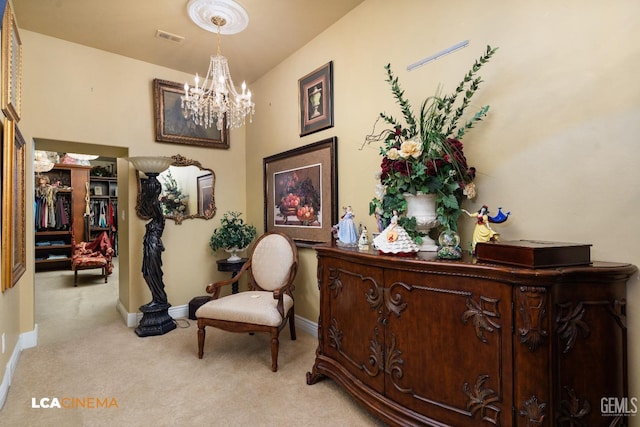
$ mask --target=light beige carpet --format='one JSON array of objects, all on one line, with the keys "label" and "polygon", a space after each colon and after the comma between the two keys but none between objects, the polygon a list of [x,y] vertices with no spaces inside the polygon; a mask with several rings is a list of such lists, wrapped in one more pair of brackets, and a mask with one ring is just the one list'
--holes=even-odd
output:
[{"label": "light beige carpet", "polygon": [[[161,336],[140,338],[124,324],[116,310],[117,290],[117,271],[106,284],[89,270],[80,273],[79,285],[74,289],[72,271],[36,273],[36,320],[39,326],[39,346],[22,352],[4,407],[0,413],[0,425],[5,426],[354,426],[383,426],[331,380],[325,379],[312,386],[306,385],[306,373],[313,365],[317,339],[299,330],[297,340],[291,342],[287,327],[281,333],[278,373],[271,372],[269,337],[265,334],[235,334],[208,328],[204,359],[198,360],[195,321],[179,319],[177,329]],[[32,399],[39,405],[42,398],[57,398],[62,406],[79,400],[95,407],[75,407],[58,409],[32,408]]]}]

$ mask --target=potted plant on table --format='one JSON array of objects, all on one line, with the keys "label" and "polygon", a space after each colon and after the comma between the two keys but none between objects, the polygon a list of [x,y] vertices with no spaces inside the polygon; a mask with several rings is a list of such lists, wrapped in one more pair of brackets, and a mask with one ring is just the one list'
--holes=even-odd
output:
[{"label": "potted plant on table", "polygon": [[221,221],[221,226],[215,229],[210,239],[209,245],[214,252],[221,248],[232,254],[226,261],[233,262],[237,262],[242,259],[236,253],[245,250],[257,235],[257,230],[253,225],[247,224],[239,217],[243,214],[239,212],[229,211],[223,215]]}]

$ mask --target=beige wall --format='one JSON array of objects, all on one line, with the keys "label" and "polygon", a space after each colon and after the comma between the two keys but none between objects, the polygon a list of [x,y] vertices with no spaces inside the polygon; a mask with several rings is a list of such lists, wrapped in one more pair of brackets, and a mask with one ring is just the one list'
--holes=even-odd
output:
[{"label": "beige wall", "polygon": [[[42,64],[50,59],[52,63],[45,67],[48,82],[43,81],[44,75],[40,72],[31,79],[25,62],[25,83],[38,80],[40,84],[56,87],[57,91],[47,91],[47,98],[64,99],[67,92],[78,93],[78,98],[72,98],[69,112],[76,118],[68,118],[64,108],[44,108],[36,91],[28,91],[34,95],[33,99],[25,98],[25,103],[35,110],[28,118],[46,116],[47,120],[29,120],[28,132],[30,136],[127,147],[130,156],[145,155],[172,155],[178,153],[187,158],[195,159],[214,170],[217,178],[215,191],[218,210],[223,212],[229,209],[245,210],[244,175],[238,165],[243,165],[245,155],[244,132],[232,132],[230,150],[218,150],[175,144],[158,143],[154,141],[152,86],[153,77],[176,81],[184,81],[192,76],[144,63],[44,37],[31,33],[38,41],[35,45],[40,52],[31,52],[38,65],[30,67],[42,69]],[[163,258],[165,263],[164,278],[169,299],[173,305],[185,304],[195,295],[201,295],[204,285],[218,275],[208,245],[208,238],[218,222],[214,221],[194,220],[177,225],[171,220],[166,223],[163,239],[166,249]],[[137,218],[133,209],[135,205],[136,183],[131,173],[128,189],[128,210],[124,217],[129,226],[130,270],[130,304],[127,308],[131,313],[149,299],[148,290],[140,274],[142,237],[144,233],[144,222]],[[56,59],[58,51],[75,59],[76,68]],[[119,166],[126,171],[128,164],[120,162]]]},{"label": "beige wall", "polygon": [[[22,30],[20,34],[23,45],[23,73],[22,118],[18,125],[27,142],[28,167],[27,176],[32,174],[31,159],[34,140],[49,147],[53,145],[64,151],[77,147],[82,151],[120,156],[157,155],[171,156],[178,153],[214,170],[216,175],[215,198],[219,214],[229,210],[246,211],[245,178],[244,170],[245,152],[244,131],[231,131],[231,149],[222,150],[155,142],[152,91],[152,79],[157,78],[181,82],[192,79],[189,75]],[[209,237],[220,221],[218,214],[212,221],[189,220],[180,225],[167,221],[163,236],[164,281],[169,300],[174,306],[186,305],[192,297],[203,294],[206,284],[229,276],[217,271],[215,261],[223,255],[214,256],[208,246]],[[119,180],[120,280],[119,299],[129,313],[136,313],[139,306],[150,300],[150,294],[141,274],[142,240],[145,222],[135,216],[136,184],[128,161],[118,160]],[[37,295],[34,291],[33,250],[33,231],[27,227],[27,272],[15,287],[0,295],[0,333],[6,332],[7,351],[0,355],[0,363],[4,366],[14,350],[19,334],[33,330],[35,322],[34,302]],[[27,179],[27,203],[33,193],[32,180]],[[33,224],[33,212],[27,209],[27,224]]]},{"label": "beige wall", "polygon": [[[440,84],[450,92],[488,43],[501,49],[481,73],[485,82],[473,102],[491,105],[490,117],[464,138],[467,159],[478,168],[479,198],[465,207],[473,211],[483,204],[512,211],[511,219],[498,227],[505,240],[526,238],[593,243],[592,259],[640,263],[636,217],[640,203],[635,185],[639,177],[636,166],[640,151],[636,140],[640,130],[639,86],[634,73],[640,64],[640,47],[631,41],[640,39],[640,30],[635,23],[640,7],[636,0],[592,1],[491,2],[400,0],[369,0],[256,82],[250,84],[256,103],[256,117],[245,130],[232,133],[232,149],[225,151],[156,143],[153,136],[151,80],[156,77],[180,82],[190,77],[181,73],[22,31],[24,54],[24,120],[19,124],[31,148],[32,137],[125,147],[131,155],[180,153],[216,170],[216,198],[219,214],[233,208],[247,212],[248,220],[263,229],[262,157],[337,135],[338,139],[339,205],[352,204],[358,220],[374,230],[373,221],[367,214],[375,183],[373,175],[378,169],[377,146],[358,150],[381,110],[401,117],[385,81],[383,66],[390,62],[415,109]],[[192,221],[179,226],[168,222],[163,239],[168,251],[164,254],[166,287],[172,304],[181,305],[202,292],[202,285],[218,275],[206,241],[218,222]],[[300,138],[297,79],[330,60],[334,62],[335,127]],[[31,267],[17,288],[0,295],[0,321],[14,343],[18,333],[33,329],[33,272]],[[148,299],[148,291],[139,273],[143,224],[133,213],[135,186],[130,178],[128,202],[130,268],[125,278],[128,295],[120,297],[132,313]],[[297,313],[316,322],[318,311],[315,252],[302,248],[296,293]],[[632,361],[640,359],[640,285],[636,274],[628,288],[628,316],[631,395],[640,396],[640,368]],[[470,46],[410,73],[404,69],[407,65],[467,38]],[[462,223],[462,236],[467,242],[472,225]]]},{"label": "beige wall", "polygon": [[[469,132],[464,141],[468,161],[477,167],[479,195],[475,203],[468,203],[465,208],[476,211],[483,203],[495,209],[500,206],[513,213],[507,223],[496,226],[505,239],[535,239],[593,243],[592,259],[629,262],[640,265],[637,218],[640,203],[637,191],[640,123],[640,90],[635,71],[640,64],[640,47],[631,41],[640,39],[640,31],[634,17],[640,16],[640,4],[632,0],[603,3],[594,1],[476,2],[457,0],[450,2],[368,0],[355,10],[251,86],[256,99],[256,117],[247,132],[247,182],[262,182],[262,157],[334,136],[338,137],[339,205],[352,205],[357,219],[373,230],[374,222],[368,215],[368,203],[374,194],[374,174],[379,166],[378,146],[359,150],[380,111],[402,117],[385,80],[384,65],[390,63],[415,110],[425,97],[434,94],[439,84],[450,93],[488,43],[500,49],[481,73],[485,81],[474,99],[476,106],[491,104],[489,118]],[[335,127],[299,138],[297,79],[329,61],[334,61]],[[315,321],[318,313],[315,253],[303,248],[296,292],[297,313]],[[628,306],[629,348],[632,395],[640,395],[640,367],[631,361],[640,360],[640,284],[636,275],[628,286]],[[468,38],[468,47],[408,73],[405,66]],[[263,203],[248,203],[249,218],[258,224],[263,218]],[[259,185],[247,187],[247,201],[262,201],[262,189]],[[463,221],[461,235],[468,243],[472,224]]]},{"label": "beige wall", "polygon": [[[223,150],[155,142],[153,112],[152,79],[157,78],[181,82],[193,78],[186,74],[32,33],[23,30],[22,35],[24,50],[24,119],[20,124],[26,138],[61,140],[127,148],[128,156],[180,154],[187,158],[198,160],[206,167],[213,169],[217,177],[215,192],[218,211],[223,212],[230,209],[245,211],[245,177],[243,171],[245,154],[244,131],[231,131],[231,149]],[[218,276],[213,256],[208,246],[208,238],[218,223],[217,217],[210,221],[191,220],[179,225],[167,220],[163,237],[166,249],[163,255],[164,267],[164,279],[169,300],[174,305],[185,305],[193,296],[202,294],[205,285]],[[124,278],[129,284],[129,294],[121,297],[122,302],[128,300],[127,311],[134,312],[151,298],[140,273],[144,221],[137,218],[134,211],[136,187],[133,171],[126,162],[119,162],[119,170],[125,177],[129,171],[128,187],[123,196],[128,195],[127,207],[120,206],[119,221],[128,225],[128,241],[120,240],[120,245],[129,244],[129,276]],[[65,100],[62,107],[57,100]]]}]

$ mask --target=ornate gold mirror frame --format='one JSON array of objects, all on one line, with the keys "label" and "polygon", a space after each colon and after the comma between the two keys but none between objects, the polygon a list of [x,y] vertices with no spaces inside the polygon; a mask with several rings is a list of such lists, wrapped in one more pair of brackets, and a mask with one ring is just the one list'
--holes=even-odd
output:
[{"label": "ornate gold mirror frame", "polygon": [[[199,161],[187,159],[179,154],[172,156],[173,162],[170,167],[159,175],[158,179],[162,185],[162,191],[160,195],[160,201],[165,219],[172,219],[179,225],[186,219],[201,218],[207,220],[215,217],[216,209],[214,192],[215,182],[215,173],[210,168],[203,168]],[[151,218],[142,213],[140,208],[141,198],[141,181],[147,179],[143,172],[137,170],[137,195],[136,212],[139,218],[147,220]]]}]

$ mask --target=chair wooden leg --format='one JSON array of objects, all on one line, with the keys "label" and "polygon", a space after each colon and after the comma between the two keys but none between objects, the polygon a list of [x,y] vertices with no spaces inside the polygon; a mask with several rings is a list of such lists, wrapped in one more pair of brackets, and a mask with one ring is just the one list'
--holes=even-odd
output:
[{"label": "chair wooden leg", "polygon": [[295,320],[294,310],[293,307],[290,311],[289,315],[289,319],[288,319],[290,331],[291,340],[296,340]]},{"label": "chair wooden leg", "polygon": [[78,270],[74,270],[74,287],[77,287],[78,274]]},{"label": "chair wooden leg", "polygon": [[108,268],[104,267],[102,269],[104,277],[104,283],[109,283],[107,282],[108,280],[107,269]]},{"label": "chair wooden leg", "polygon": [[205,328],[204,324],[203,326],[198,325],[198,334],[197,332],[198,340],[198,358],[201,359],[203,358],[203,351],[205,339]]},{"label": "chair wooden leg", "polygon": [[272,366],[271,368],[273,372],[277,372],[277,364],[279,344],[278,334],[279,332],[277,328],[275,328],[275,330],[271,332],[271,350],[272,362]]}]

